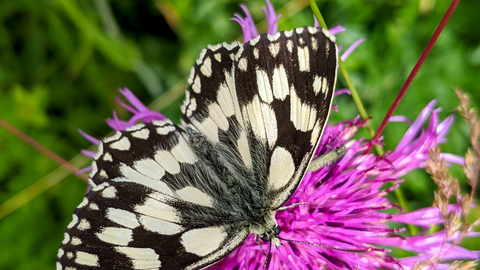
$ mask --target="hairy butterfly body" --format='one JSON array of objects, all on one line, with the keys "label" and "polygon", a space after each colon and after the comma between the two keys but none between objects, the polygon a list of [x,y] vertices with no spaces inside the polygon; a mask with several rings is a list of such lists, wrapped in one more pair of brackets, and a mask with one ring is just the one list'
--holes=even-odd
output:
[{"label": "hairy butterfly body", "polygon": [[235,43],[210,46],[202,52],[191,72],[184,102],[182,123],[178,126],[167,120],[138,124],[103,140],[93,162],[89,182],[92,187],[74,213],[58,253],[57,269],[202,269],[224,257],[241,244],[248,234],[255,233],[264,240],[279,244],[275,211],[282,206],[295,191],[306,171],[327,121],[333,96],[336,77],[337,51],[335,40],[326,30],[308,27],[304,27],[271,35],[261,35],[245,44]]}]

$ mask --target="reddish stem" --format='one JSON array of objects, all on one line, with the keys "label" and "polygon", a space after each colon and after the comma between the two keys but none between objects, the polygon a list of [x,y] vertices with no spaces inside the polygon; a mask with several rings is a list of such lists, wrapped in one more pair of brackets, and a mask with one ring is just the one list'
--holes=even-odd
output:
[{"label": "reddish stem", "polygon": [[[441,32],[442,32],[449,19],[454,11],[460,0],[453,0],[450,6],[446,12],[440,23],[426,47],[418,61],[414,67],[406,81],[400,91],[386,115],[383,119],[372,140],[376,140],[382,133],[388,121],[393,114],[397,107],[417,73],[426,58],[431,50]],[[364,153],[369,153],[373,146],[372,144]]]},{"label": "reddish stem", "polygon": [[[75,175],[75,174],[78,170],[75,166],[71,164],[35,140],[13,126],[4,120],[0,118],[0,126],[6,129],[6,130],[25,142],[30,145],[38,151],[46,156],[61,166],[71,173]],[[79,178],[83,181],[88,183],[88,178],[85,174],[76,175]]]}]

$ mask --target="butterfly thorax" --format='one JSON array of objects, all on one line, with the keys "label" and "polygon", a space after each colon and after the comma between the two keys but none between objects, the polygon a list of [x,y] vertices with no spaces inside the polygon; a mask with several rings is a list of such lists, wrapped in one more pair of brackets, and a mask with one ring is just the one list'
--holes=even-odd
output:
[{"label": "butterfly thorax", "polygon": [[[279,232],[279,228],[275,218],[275,211],[270,208],[270,204],[267,187],[267,174],[261,172],[267,172],[266,165],[267,163],[263,143],[259,141],[250,141],[251,154],[253,158],[251,166],[247,166],[241,162],[238,154],[226,151],[231,151],[231,147],[228,147],[228,142],[224,143],[220,143],[212,147],[211,151],[199,153],[200,149],[196,149],[196,153],[203,156],[202,163],[212,158],[216,162],[209,164],[212,171],[216,171],[216,175],[221,181],[221,185],[225,193],[229,196],[223,196],[224,201],[219,201],[219,209],[229,209],[229,214],[236,224],[259,236],[264,241],[272,241],[277,247],[280,243],[277,237]],[[206,140],[197,137],[198,140],[203,141],[202,149],[205,151],[205,146]]]},{"label": "butterfly thorax", "polygon": [[271,214],[264,224],[258,225],[251,225],[249,228],[250,233],[254,233],[260,237],[262,241],[266,242],[271,241],[274,245],[278,247],[280,244],[280,242],[277,236],[280,232],[280,228],[277,223],[275,217],[275,212],[271,211]]}]

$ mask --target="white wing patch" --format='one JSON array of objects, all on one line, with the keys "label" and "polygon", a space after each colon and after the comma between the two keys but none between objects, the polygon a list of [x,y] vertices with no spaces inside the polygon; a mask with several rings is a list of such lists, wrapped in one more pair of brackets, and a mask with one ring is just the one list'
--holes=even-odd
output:
[{"label": "white wing patch", "polygon": [[312,131],[311,139],[310,140],[310,144],[313,146],[317,144],[318,137],[319,137],[322,130],[320,130],[320,124],[317,120],[317,122],[314,127]]},{"label": "white wing patch", "polygon": [[268,76],[268,75],[264,70],[258,69],[256,71],[257,85],[258,91],[262,101],[267,103],[271,103],[273,100],[273,96],[270,82]]},{"label": "white wing patch", "polygon": [[270,52],[273,57],[276,57],[278,54],[280,50],[280,44],[278,43],[272,43],[274,44],[270,44],[269,47],[268,46]]},{"label": "white wing patch", "polygon": [[91,228],[90,222],[89,221],[85,219],[81,219],[77,227],[78,230],[82,231],[87,230]]},{"label": "white wing patch", "polygon": [[82,244],[82,242],[80,238],[76,237],[72,237],[71,242],[69,242],[73,245],[78,245]]},{"label": "white wing patch", "polygon": [[128,228],[133,229],[141,225],[138,222],[135,214],[129,211],[127,211],[122,209],[114,208],[107,208],[106,213],[107,218],[116,223],[124,227]]},{"label": "white wing patch", "polygon": [[161,267],[161,262],[159,256],[153,249],[149,248],[124,247],[123,247],[115,247],[116,251],[125,255],[130,258],[133,265],[133,269],[152,269]]},{"label": "white wing patch", "polygon": [[308,47],[306,47],[300,48],[302,47],[297,47],[297,53],[299,64],[299,70],[303,72],[308,72],[310,71],[309,58],[309,52]]},{"label": "white wing patch", "polygon": [[[98,167],[96,163],[97,162],[93,162],[91,166],[92,169],[89,175],[89,178],[92,178],[98,171]],[[100,145],[102,145],[101,143]]]},{"label": "white wing patch", "polygon": [[198,158],[187,143],[183,138],[184,137],[180,137],[179,140],[178,144],[173,147],[170,151],[171,153],[178,162],[193,164],[198,160]]},{"label": "white wing patch", "polygon": [[77,215],[73,214],[72,216],[72,220],[67,226],[68,229],[72,228],[77,224],[78,220],[78,219]]},{"label": "white wing patch", "polygon": [[215,101],[208,106],[209,115],[218,127],[219,128],[224,131],[228,131],[229,125],[228,121],[221,108]]},{"label": "white wing patch", "polygon": [[148,177],[157,180],[161,180],[165,173],[165,169],[157,162],[154,160],[150,159],[146,158],[148,159],[142,159],[134,162],[133,168],[140,173]]},{"label": "white wing patch", "polygon": [[[293,49],[293,42],[292,40],[288,40],[286,43],[287,50],[291,53],[292,53]],[[287,33],[288,32],[285,32],[285,36]]]},{"label": "white wing patch", "polygon": [[276,115],[274,111],[271,107],[266,104],[262,103],[261,106],[263,118],[264,126],[266,133],[268,144],[270,148],[272,148],[277,140],[278,132],[277,122]]},{"label": "white wing patch", "polygon": [[260,100],[259,102],[258,96],[255,96],[251,103],[247,104],[243,107],[243,116],[245,117],[245,121],[250,124],[250,127],[254,134],[257,138],[264,142],[266,141],[266,135],[264,127],[263,119],[260,104]]},{"label": "white wing patch", "polygon": [[100,232],[96,233],[96,235],[99,239],[103,241],[111,244],[123,246],[127,246],[133,239],[132,238],[132,230],[125,228],[110,227],[106,227]]},{"label": "white wing patch", "polygon": [[131,144],[128,138],[129,137],[122,137],[121,139],[117,141],[110,144],[110,148],[123,151],[126,151],[130,149]]},{"label": "white wing patch", "polygon": [[111,186],[107,187],[102,191],[102,197],[107,198],[115,198],[116,196],[117,191],[115,187]]},{"label": "white wing patch", "polygon": [[277,190],[286,186],[292,177],[295,171],[295,166],[293,158],[289,151],[282,147],[276,147],[272,154],[270,163],[268,183],[272,188],[273,190]]},{"label": "white wing patch", "polygon": [[160,164],[162,164],[162,166],[168,173],[173,174],[178,174],[180,171],[180,166],[178,162],[175,158],[169,151],[163,150],[157,150],[154,157],[156,162]]},{"label": "white wing patch", "polygon": [[273,79],[273,93],[275,98],[283,101],[289,93],[289,89],[288,78],[285,69],[283,65],[280,65],[274,69],[273,76],[272,81]]},{"label": "white wing patch", "polygon": [[[122,133],[118,131],[112,136],[108,137],[107,137],[101,141],[105,142],[103,143],[107,143],[118,140],[122,135]],[[102,151],[98,150],[98,154],[99,153],[101,154]],[[100,148],[100,145],[99,146]]]},{"label": "white wing patch", "polygon": [[99,210],[99,209],[98,205],[94,203],[90,203],[89,205],[89,209],[92,210]]},{"label": "white wing patch", "polygon": [[195,78],[195,79],[192,86],[193,91],[198,94],[199,93],[201,93],[201,84],[200,77],[197,75]]},{"label": "white wing patch", "polygon": [[[328,81],[326,77],[322,76],[323,77],[315,76],[313,84],[313,88],[315,95],[316,95],[321,92],[324,95],[328,88]],[[326,99],[326,94],[325,97]]]},{"label": "white wing patch", "polygon": [[159,180],[155,180],[146,176],[142,174],[130,167],[124,164],[120,164],[120,172],[124,177],[115,178],[110,181],[117,182],[131,182],[146,186],[155,190],[163,193],[169,195],[174,196],[173,191],[169,188],[165,182]]},{"label": "white wing patch", "polygon": [[221,84],[218,90],[217,95],[217,101],[219,104],[225,116],[228,117],[233,116],[235,113],[235,109],[233,100],[228,87],[226,84]]},{"label": "white wing patch", "polygon": [[210,77],[212,75],[212,71],[211,64],[212,66],[211,58],[208,57],[204,59],[203,62],[202,66],[200,68],[201,73],[207,77]]},{"label": "white wing patch", "polygon": [[159,196],[154,199],[152,195],[151,197],[147,198],[143,205],[139,205],[135,207],[135,212],[139,213],[159,219],[171,222],[180,223],[180,218],[175,208],[159,200],[163,196]]},{"label": "white wing patch", "polygon": [[93,254],[92,254],[85,252],[80,251],[76,252],[76,257],[75,261],[77,264],[89,266],[99,266],[98,261],[98,256]]},{"label": "white wing patch", "polygon": [[214,58],[219,62],[223,61],[222,60],[221,55],[220,53],[216,53],[215,55],[214,53]]},{"label": "white wing patch", "polygon": [[161,121],[153,121],[152,123],[159,127],[156,130],[159,135],[166,135],[171,132],[175,131],[175,128],[171,122]]},{"label": "white wing patch", "polygon": [[64,233],[64,239],[62,240],[62,244],[67,244],[70,240],[70,235],[68,233]]},{"label": "white wing patch", "polygon": [[210,196],[196,188],[191,186],[187,186],[182,189],[175,191],[179,196],[181,199],[192,203],[201,205],[209,207],[213,207],[213,200]]},{"label": "white wing patch", "polygon": [[136,138],[141,139],[147,140],[148,139],[150,134],[150,130],[145,128],[146,129],[142,129],[138,131],[131,133],[132,136]]},{"label": "white wing patch", "polygon": [[227,238],[227,234],[222,227],[209,227],[207,228],[203,228],[190,230],[184,233],[181,237],[181,242],[187,252],[195,254],[199,256],[205,256],[220,248],[223,241]]},{"label": "white wing patch", "polygon": [[270,35],[267,35],[268,40],[272,42],[277,41],[281,34],[279,33],[281,32],[278,32],[272,35],[268,34]]},{"label": "white wing patch", "polygon": [[197,128],[197,130],[206,136],[208,140],[212,142],[213,143],[217,143],[219,142],[218,133],[218,128],[213,119],[209,117],[207,117],[201,122],[194,120],[192,120],[193,125]]},{"label": "white wing patch", "polygon": [[113,160],[113,159],[110,153],[105,153],[103,157],[104,162],[105,161],[112,162]]},{"label": "white wing patch", "polygon": [[311,46],[314,52],[315,51],[318,49],[318,42],[316,38],[315,37],[311,37]]},{"label": "white wing patch", "polygon": [[245,119],[250,125],[251,129],[257,138],[264,142],[267,142],[270,148],[275,144],[278,135],[277,130],[277,124],[276,115],[272,108],[268,105],[260,101],[256,95],[252,102],[246,105],[243,109],[243,114]]},{"label": "white wing patch", "polygon": [[242,132],[237,142],[237,149],[239,150],[241,158],[245,166],[247,166],[247,168],[252,168],[252,161],[250,151],[250,147],[245,132]]},{"label": "white wing patch", "polygon": [[247,60],[244,56],[243,58],[240,58],[238,62],[238,68],[241,70],[245,72],[246,70],[247,72]]},{"label": "white wing patch", "polygon": [[290,93],[290,103],[291,107],[290,114],[290,119],[293,123],[296,129],[304,132],[312,130],[314,126],[316,119],[316,115],[317,111],[314,107],[309,105],[302,102],[300,98],[297,97],[296,90],[292,87]]},{"label": "white wing patch", "polygon": [[171,235],[179,233],[185,230],[183,227],[175,223],[170,222],[152,217],[144,215],[140,215],[139,219],[138,219],[144,228],[148,230],[159,234],[166,235]]}]

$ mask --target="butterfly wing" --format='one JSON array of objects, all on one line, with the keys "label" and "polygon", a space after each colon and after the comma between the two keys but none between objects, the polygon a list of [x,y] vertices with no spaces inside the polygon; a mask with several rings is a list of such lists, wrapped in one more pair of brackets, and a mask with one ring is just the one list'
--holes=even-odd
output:
[{"label": "butterfly wing", "polygon": [[[334,37],[327,31],[320,28],[304,27],[289,31],[278,32],[274,35],[261,35],[241,46],[237,46],[232,70],[229,66],[233,55],[225,52],[225,58],[216,57],[217,51],[209,50],[202,54],[199,60],[210,67],[212,63],[223,68],[207,68],[197,67],[198,72],[190,76],[203,86],[209,83],[213,77],[223,79],[214,83],[208,96],[202,92],[189,88],[183,108],[185,125],[205,135],[207,139],[205,144],[210,144],[226,158],[217,162],[223,163],[239,180],[246,173],[251,172],[255,174],[255,182],[238,180],[230,185],[259,190],[267,188],[265,192],[254,194],[266,202],[272,210],[277,209],[291,196],[303,177],[328,119],[336,81],[337,49]],[[221,46],[217,52],[227,49]],[[242,168],[236,168],[235,164],[241,164]]]},{"label": "butterfly wing", "polygon": [[215,199],[211,196],[222,192],[208,168],[203,166],[186,142],[183,132],[167,120],[156,121],[151,124],[140,124],[103,141],[94,159],[90,182],[92,187],[74,213],[72,222],[68,226],[58,254],[58,269],[68,269],[69,266],[78,269],[199,269],[218,260],[239,245],[247,235],[247,231],[228,224],[228,218],[224,212],[215,208]]},{"label": "butterfly wing", "polygon": [[235,84],[248,140],[252,144],[260,145],[265,149],[267,168],[268,201],[272,210],[277,209],[292,195],[305,173],[328,119],[336,81],[337,49],[334,37],[327,31],[321,28],[304,27],[271,35],[258,37],[245,44],[236,57]]}]

